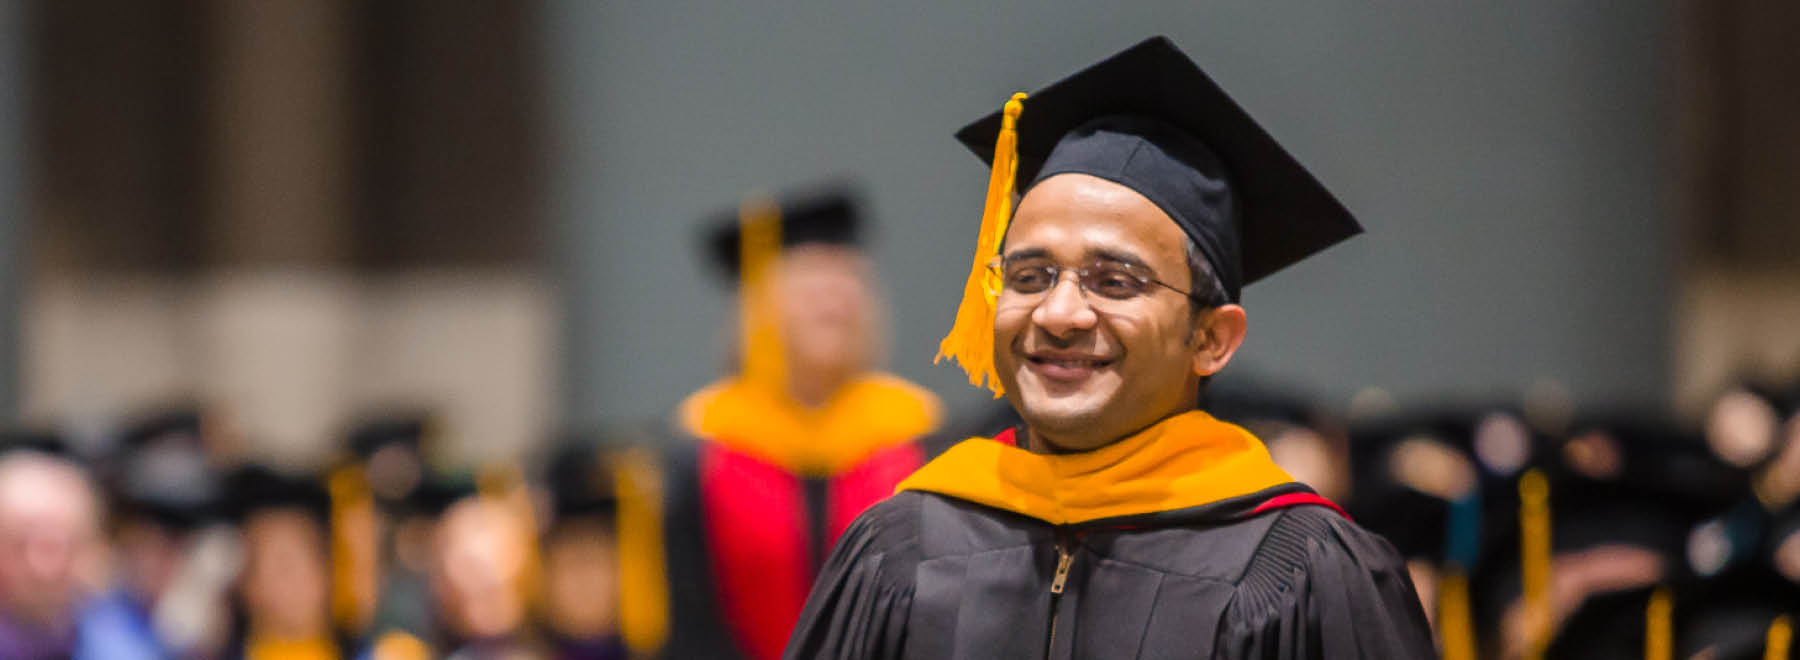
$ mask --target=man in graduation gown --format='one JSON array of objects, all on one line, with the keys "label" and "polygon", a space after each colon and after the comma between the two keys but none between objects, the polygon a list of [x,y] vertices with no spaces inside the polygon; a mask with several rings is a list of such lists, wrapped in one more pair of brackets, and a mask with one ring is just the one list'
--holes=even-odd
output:
[{"label": "man in graduation gown", "polygon": [[[1239,288],[1360,231],[1351,216],[1168,40],[1148,40],[968,127],[958,136],[994,165],[982,233],[956,326],[941,348],[970,371],[972,382],[996,382],[1025,421],[1022,428],[960,443],[907,479],[895,495],[865,512],[840,539],[785,651],[788,658],[1433,658],[1431,634],[1402,562],[1393,548],[1277,467],[1256,437],[1195,408],[1204,381],[1224,367],[1246,333]],[[1007,228],[1014,187],[1024,192]]]},{"label": "man in graduation gown", "polygon": [[743,332],[738,348],[742,359],[733,374],[696,392],[680,405],[675,424],[692,439],[670,461],[667,509],[672,613],[668,657],[778,658],[828,550],[855,516],[892,492],[899,481],[923,464],[926,454],[918,440],[937,427],[940,407],[935,397],[916,385],[874,369],[881,334],[873,277],[860,246],[862,216],[855,193],[840,184],[790,194],[778,203],[751,203],[719,222],[707,241],[713,261],[739,285]]}]

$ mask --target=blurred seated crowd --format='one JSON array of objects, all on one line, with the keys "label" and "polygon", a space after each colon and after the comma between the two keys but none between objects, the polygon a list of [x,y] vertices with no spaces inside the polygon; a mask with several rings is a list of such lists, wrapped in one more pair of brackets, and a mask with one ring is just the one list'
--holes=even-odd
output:
[{"label": "blurred seated crowd", "polygon": [[1800,384],[1743,384],[1729,388],[1710,403],[1704,418],[1687,424],[1662,411],[1580,410],[1554,395],[1505,404],[1408,407],[1383,403],[1335,417],[1294,398],[1242,392],[1218,391],[1207,409],[1254,431],[1288,472],[1344,506],[1360,525],[1383,534],[1405,557],[1445,658],[1790,658],[1793,619],[1800,607]]},{"label": "blurred seated crowd", "polygon": [[[662,504],[666,459],[687,441],[672,432],[615,432],[563,439],[532,464],[449,466],[436,455],[430,418],[401,416],[362,425],[346,435],[331,468],[315,475],[259,464],[245,457],[206,414],[189,410],[154,414],[104,437],[13,429],[0,446],[0,658],[611,658],[667,656],[670,637],[685,634],[676,602],[708,596],[662,562],[663,542],[625,543],[623,527],[639,537],[679,533],[700,509]],[[1554,405],[1393,405],[1350,413],[1323,408],[1287,391],[1217,383],[1205,408],[1256,433],[1281,465],[1391,541],[1404,555],[1446,657],[1641,657],[1661,644],[1680,657],[1762,658],[1800,605],[1800,385],[1743,384],[1719,395],[1703,419],[1687,425],[1661,413],[1585,411]],[[1014,424],[1008,409],[923,442],[927,450]]]},{"label": "blurred seated crowd", "polygon": [[247,461],[212,419],[194,410],[151,415],[119,433],[97,438],[13,430],[0,447],[0,658],[160,659],[165,658],[626,658],[616,628],[615,569],[610,538],[615,498],[605,472],[591,447],[573,448],[545,462],[552,472],[528,475],[516,464],[447,469],[431,462],[430,425],[422,418],[397,417],[365,425],[349,434],[330,470],[315,475]]}]

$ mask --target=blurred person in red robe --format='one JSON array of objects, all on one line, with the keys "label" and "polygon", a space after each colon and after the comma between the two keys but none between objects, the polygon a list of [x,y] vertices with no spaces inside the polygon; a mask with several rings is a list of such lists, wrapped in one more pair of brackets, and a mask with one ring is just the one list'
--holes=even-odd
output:
[{"label": "blurred person in red robe", "polygon": [[927,458],[919,440],[938,426],[940,403],[924,389],[876,369],[883,331],[874,274],[861,247],[862,214],[853,192],[835,185],[772,201],[752,201],[718,221],[708,240],[712,260],[739,286],[740,317],[739,368],[690,396],[679,407],[675,424],[695,441],[670,463],[667,512],[673,633],[667,650],[676,657],[778,658],[825,556],[855,516],[887,495]]}]

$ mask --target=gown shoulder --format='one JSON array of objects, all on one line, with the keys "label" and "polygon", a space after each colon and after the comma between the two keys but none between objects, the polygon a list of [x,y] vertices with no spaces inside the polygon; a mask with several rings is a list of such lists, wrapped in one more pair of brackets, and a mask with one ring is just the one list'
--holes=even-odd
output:
[{"label": "gown shoulder", "polygon": [[1324,507],[1302,506],[1278,511],[1236,584],[1221,627],[1215,658],[1437,658],[1426,619],[1403,560],[1389,542]]},{"label": "gown shoulder", "polygon": [[831,659],[879,659],[900,657],[904,648],[907,620],[914,594],[913,573],[921,558],[919,541],[920,495],[904,491],[887,498],[861,513],[843,533],[820,573],[784,654],[784,658]]}]

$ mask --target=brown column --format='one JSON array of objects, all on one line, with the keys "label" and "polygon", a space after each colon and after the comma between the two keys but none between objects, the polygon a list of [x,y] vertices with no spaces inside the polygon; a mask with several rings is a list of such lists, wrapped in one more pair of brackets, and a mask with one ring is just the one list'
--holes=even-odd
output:
[{"label": "brown column", "polygon": [[318,265],[346,262],[350,249],[350,135],[348,10],[341,0],[221,0],[215,3],[216,30],[215,127],[211,177],[216,194],[208,240],[213,262],[226,265]]},{"label": "brown column", "polygon": [[214,3],[214,79],[208,180],[212,196],[205,236],[207,269],[197,286],[193,338],[204,396],[244,423],[253,452],[280,462],[313,464],[326,454],[348,411],[359,323],[357,287],[347,271],[353,246],[352,211],[349,15],[344,0],[219,0]]}]

